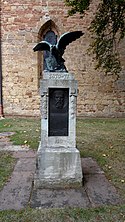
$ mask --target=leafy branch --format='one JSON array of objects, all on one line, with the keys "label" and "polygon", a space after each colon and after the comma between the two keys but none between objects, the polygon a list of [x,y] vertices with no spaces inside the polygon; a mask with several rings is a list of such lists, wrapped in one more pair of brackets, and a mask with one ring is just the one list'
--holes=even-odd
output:
[{"label": "leafy branch", "polygon": [[[90,29],[92,36],[94,36],[92,44],[91,43],[90,48],[95,55],[96,60],[97,62],[96,69],[100,68],[101,67],[104,69],[105,73],[117,74],[118,75],[120,73],[121,69],[121,65],[119,57],[118,46],[119,42],[124,38],[125,34],[125,0],[102,0],[100,4],[98,6],[95,17],[91,23],[90,28]],[[71,15],[77,12],[81,13],[80,14],[84,13],[84,11],[88,9],[90,4],[90,0],[83,0],[79,1],[75,0],[65,0],[67,5],[71,7],[69,11],[69,15]]]},{"label": "leafy branch", "polygon": [[66,5],[71,7],[72,8],[68,11],[69,15],[72,15],[76,13],[76,12],[80,12],[78,13],[83,14],[85,10],[87,10],[88,9],[90,4],[90,0],[65,0]]}]

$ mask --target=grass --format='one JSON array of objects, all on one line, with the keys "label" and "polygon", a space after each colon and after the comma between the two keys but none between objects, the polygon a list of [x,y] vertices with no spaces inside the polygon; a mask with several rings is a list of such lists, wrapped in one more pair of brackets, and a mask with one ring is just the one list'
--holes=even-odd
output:
[{"label": "grass", "polygon": [[10,153],[4,153],[0,152],[0,190],[2,189],[8,179],[8,178],[11,174],[13,170],[14,164],[15,166],[15,161],[16,161],[11,155]]},{"label": "grass", "polygon": [[[111,182],[117,189],[125,201],[125,119],[77,119],[77,146],[80,151],[82,157],[90,157],[94,158],[105,172],[106,175]],[[63,222],[61,221],[70,222],[125,222],[125,205],[115,207],[111,206],[101,207],[103,208],[85,209],[76,208],[72,209],[68,208],[62,209],[49,209],[39,210],[27,208],[21,211],[0,211],[0,222],[35,222],[39,221],[50,222]],[[25,119],[21,118],[19,119],[15,118],[13,119],[6,119],[0,120],[0,132],[5,132],[7,131],[16,132],[15,136],[11,136],[11,140],[16,144],[20,144],[22,145],[27,144],[33,149],[37,149],[40,138],[40,119]],[[14,164],[14,160],[9,153],[2,153],[0,156],[0,175],[3,175],[4,178],[0,177],[0,186],[1,188],[12,170]],[[7,167],[8,171],[7,173],[5,172]]]},{"label": "grass", "polygon": [[113,183],[118,190],[122,197],[125,199],[125,119],[78,119],[77,124],[77,145],[82,157],[87,157],[89,156],[95,159],[104,171],[109,180]]},{"label": "grass", "polygon": [[37,149],[38,148],[38,144],[40,139],[40,119],[22,118],[12,118],[8,119],[4,119],[0,120],[0,132],[15,132],[15,134],[10,138],[14,145],[26,145],[33,149]]},{"label": "grass", "polygon": [[51,209],[47,210],[47,209],[42,210],[26,208],[25,210],[19,211],[4,211],[0,212],[0,221],[3,222],[124,222],[125,220],[125,206],[122,206],[118,207],[108,207],[89,209],[84,209],[76,208],[72,209],[68,208],[62,209]]}]

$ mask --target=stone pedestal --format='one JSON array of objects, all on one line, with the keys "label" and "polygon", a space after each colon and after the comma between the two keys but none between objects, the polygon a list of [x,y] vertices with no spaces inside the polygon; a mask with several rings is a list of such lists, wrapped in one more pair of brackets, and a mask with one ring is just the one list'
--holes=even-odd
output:
[{"label": "stone pedestal", "polygon": [[38,148],[37,157],[36,171],[34,183],[35,187],[41,188],[60,187],[74,187],[79,185],[82,186],[82,174],[81,161],[79,152],[76,148],[76,110],[77,88],[77,82],[72,74],[61,72],[44,72],[40,87],[41,101],[41,141]]}]

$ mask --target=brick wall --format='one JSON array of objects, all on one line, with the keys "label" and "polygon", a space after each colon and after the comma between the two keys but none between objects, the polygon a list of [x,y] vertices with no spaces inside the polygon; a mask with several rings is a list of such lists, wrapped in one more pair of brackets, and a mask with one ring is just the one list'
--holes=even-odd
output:
[{"label": "brick wall", "polygon": [[125,117],[125,53],[123,48],[125,41],[120,45],[121,58],[123,69],[118,79],[116,75],[110,75],[106,76],[102,71],[98,71],[94,69],[95,64],[92,55],[89,55],[87,51],[89,44],[91,41],[90,35],[88,28],[93,17],[97,6],[97,1],[93,0],[89,10],[81,20],[78,14],[71,17],[67,17],[67,7],[64,6],[63,0],[33,0],[35,1],[27,0],[23,0],[23,4],[20,0],[1,0],[2,12],[1,19],[2,17],[2,58],[3,66],[2,64],[3,74],[3,96],[4,114],[22,115],[27,115],[36,116],[40,114],[39,107],[40,103],[39,90],[40,68],[39,67],[40,63],[38,60],[39,57],[37,53],[34,53],[32,49],[38,41],[42,38],[42,34],[47,30],[47,24],[50,24],[59,36],[63,33],[68,31],[81,30],[86,33],[84,36],[69,45],[65,51],[64,57],[66,61],[66,66],[69,72],[74,73],[79,84],[78,109],[78,115],[87,116],[103,116],[107,117],[111,116],[118,117]]}]

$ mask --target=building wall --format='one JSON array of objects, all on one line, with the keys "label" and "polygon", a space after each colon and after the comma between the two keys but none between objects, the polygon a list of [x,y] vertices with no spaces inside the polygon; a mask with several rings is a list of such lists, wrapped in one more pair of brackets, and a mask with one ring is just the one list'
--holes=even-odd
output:
[{"label": "building wall", "polygon": [[23,0],[23,4],[20,0],[1,0],[2,14],[1,16],[2,20],[2,63],[3,85],[3,101],[4,113],[10,115],[27,115],[36,116],[40,115],[40,111],[39,82],[42,75],[41,65],[42,61],[41,57],[38,53],[34,53],[32,49],[42,38],[42,36],[48,28],[52,28],[59,36],[65,32],[69,31],[82,30],[85,34],[79,39],[67,46],[64,56],[66,62],[66,66],[69,72],[74,73],[79,85],[79,94],[77,102],[78,112],[79,116],[120,117],[125,117],[125,58],[124,45],[125,41],[121,44],[120,48],[122,65],[123,69],[119,78],[114,75],[106,75],[101,71],[94,70],[95,64],[93,57],[87,50],[91,41],[90,33],[89,33],[88,28],[96,10],[97,5],[97,1],[93,0],[89,10],[85,14],[84,18],[80,18],[78,14],[71,17],[67,17],[67,7],[64,5],[63,0],[33,0],[35,1],[27,0]]}]

